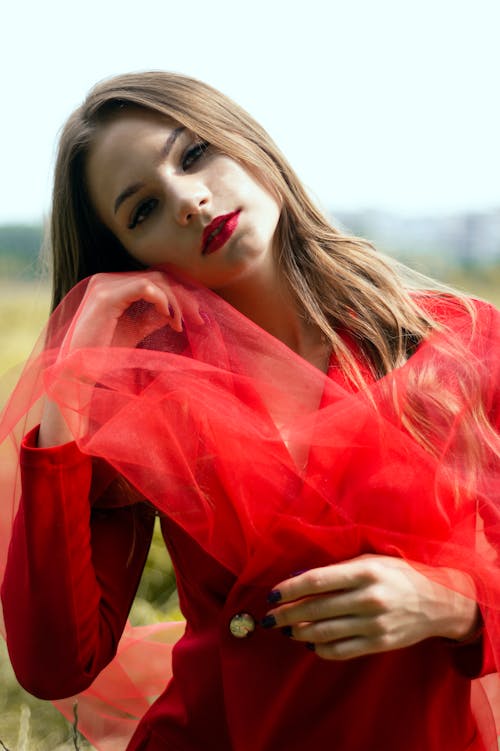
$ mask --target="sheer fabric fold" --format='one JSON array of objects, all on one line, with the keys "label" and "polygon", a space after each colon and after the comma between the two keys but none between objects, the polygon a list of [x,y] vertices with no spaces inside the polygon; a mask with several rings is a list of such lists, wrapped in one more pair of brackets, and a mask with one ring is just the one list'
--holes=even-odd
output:
[{"label": "sheer fabric fold", "polygon": [[[129,487],[119,503],[133,502],[138,493],[184,528],[212,556],[243,581],[270,588],[298,568],[293,552],[307,541],[310,565],[320,566],[370,552],[402,557],[449,587],[461,588],[463,579],[454,579],[453,570],[469,572],[474,582],[474,596],[480,604],[497,671],[500,665],[500,506],[498,452],[498,428],[500,420],[498,312],[484,303],[475,302],[475,321],[462,304],[444,296],[422,294],[420,304],[442,323],[399,369],[359,390],[350,386],[333,361],[328,374],[323,374],[209,291],[172,279],[178,299],[186,311],[182,333],[177,333],[147,304],[137,303],[122,316],[111,338],[100,346],[74,346],[73,333],[85,299],[87,281],[77,286],[60,305],[24,370],[0,421],[2,501],[1,509],[0,572],[5,564],[9,534],[19,498],[17,456],[21,437],[39,421],[44,398],[56,401],[81,451],[103,460],[123,476]],[[143,654],[159,649],[168,657],[170,646],[154,638],[155,631],[176,635],[176,626],[126,632],[117,657],[80,701],[83,710],[103,721],[101,737],[115,733],[115,719],[127,735],[151,699],[165,687],[165,666],[159,681],[145,672]],[[476,681],[472,698],[484,738],[497,736],[493,716],[499,713],[498,672]],[[92,742],[99,747],[98,730],[89,730]],[[72,718],[71,701],[59,705]]]}]

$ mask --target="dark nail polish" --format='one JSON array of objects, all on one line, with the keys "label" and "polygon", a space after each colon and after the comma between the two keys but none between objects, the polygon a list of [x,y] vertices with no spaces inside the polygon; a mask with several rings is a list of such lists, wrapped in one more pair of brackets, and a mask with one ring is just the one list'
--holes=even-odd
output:
[{"label": "dark nail polish", "polygon": [[267,599],[269,603],[276,603],[280,601],[282,597],[281,592],[278,590],[273,590],[268,594]]},{"label": "dark nail polish", "polygon": [[306,648],[311,651],[315,651],[315,645],[313,643],[309,643],[309,642],[305,644]]},{"label": "dark nail polish", "polygon": [[276,620],[274,615],[267,615],[262,619],[261,624],[262,628],[267,629],[271,628],[275,626],[276,626]]},{"label": "dark nail polish", "polygon": [[288,625],[281,628],[281,631],[284,636],[289,637],[289,638],[293,636],[293,631],[291,626]]}]

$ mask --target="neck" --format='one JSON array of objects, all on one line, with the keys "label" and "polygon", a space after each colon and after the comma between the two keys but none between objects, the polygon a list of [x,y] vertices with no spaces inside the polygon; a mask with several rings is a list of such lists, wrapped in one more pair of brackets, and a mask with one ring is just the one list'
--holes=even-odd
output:
[{"label": "neck", "polygon": [[327,366],[330,349],[317,326],[306,319],[288,285],[281,276],[265,274],[260,279],[250,278],[240,279],[229,287],[218,290],[218,294],[244,315],[305,359],[324,371]]}]

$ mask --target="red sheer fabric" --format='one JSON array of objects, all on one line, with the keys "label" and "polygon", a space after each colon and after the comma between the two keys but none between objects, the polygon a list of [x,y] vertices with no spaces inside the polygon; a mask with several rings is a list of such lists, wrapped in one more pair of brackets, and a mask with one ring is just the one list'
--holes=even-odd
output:
[{"label": "red sheer fabric", "polygon": [[[44,397],[57,402],[81,452],[106,461],[129,483],[131,503],[144,496],[243,583],[270,589],[297,568],[296,551],[307,546],[309,560],[323,565],[369,552],[402,557],[448,586],[459,586],[450,575],[449,569],[472,573],[490,647],[492,673],[474,682],[472,701],[485,748],[496,749],[494,715],[499,713],[498,670],[500,663],[500,519],[499,468],[497,459],[500,406],[498,379],[500,357],[498,313],[485,303],[475,303],[475,321],[461,304],[445,297],[422,295],[420,302],[444,327],[419,346],[405,365],[360,391],[353,389],[332,364],[329,375],[320,372],[210,292],[173,280],[179,302],[200,315],[186,314],[182,333],[173,332],[150,306],[136,303],[120,320],[111,340],[101,346],[75,347],[72,338],[87,282],[75,288],[56,311],[38,351],[33,354],[4,412],[0,426],[2,486],[0,567],[4,566],[20,488],[17,459],[21,437],[38,422]],[[91,742],[104,749],[118,748],[98,739],[126,737],[153,697],[164,688],[166,667],[150,672],[157,650],[168,656],[169,648],[153,637],[156,631],[165,633],[170,644],[176,628],[159,626],[145,631],[127,630],[117,657],[80,701],[82,718],[89,709]],[[71,700],[59,706],[72,717]]]},{"label": "red sheer fabric", "polygon": [[184,622],[166,622],[144,627],[127,627],[120,641],[119,655],[101,673],[88,690],[71,698],[54,702],[56,706],[71,724],[75,724],[88,741],[99,751],[116,751],[125,749],[140,720],[149,708],[151,703],[163,692],[171,674],[171,648],[184,632]]}]

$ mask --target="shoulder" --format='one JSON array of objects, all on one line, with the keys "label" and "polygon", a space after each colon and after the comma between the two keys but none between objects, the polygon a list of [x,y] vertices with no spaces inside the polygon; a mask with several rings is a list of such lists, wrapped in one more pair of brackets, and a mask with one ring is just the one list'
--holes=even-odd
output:
[{"label": "shoulder", "polygon": [[413,299],[419,307],[439,325],[458,334],[469,335],[471,339],[491,339],[499,336],[500,311],[492,304],[481,299],[467,296],[456,296],[450,293],[445,293],[438,291],[419,291],[411,294]]},{"label": "shoulder", "polygon": [[431,357],[433,362],[446,369],[442,372],[452,373],[455,380],[460,382],[470,395],[475,394],[480,398],[493,424],[500,424],[500,397],[499,393],[500,373],[500,311],[493,305],[481,299],[433,292],[419,293],[413,297],[418,306],[438,324],[438,330],[430,333],[426,341],[430,346],[422,348],[422,356]]}]

